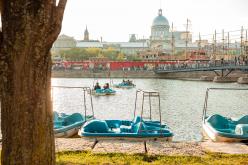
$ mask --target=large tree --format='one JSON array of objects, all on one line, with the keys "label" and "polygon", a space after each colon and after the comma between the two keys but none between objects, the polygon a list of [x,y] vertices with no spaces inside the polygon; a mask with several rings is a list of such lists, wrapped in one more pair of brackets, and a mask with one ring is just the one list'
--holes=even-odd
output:
[{"label": "large tree", "polygon": [[51,61],[50,50],[61,29],[61,24],[65,7],[67,0],[0,0],[2,28],[0,35],[0,74],[1,118],[2,140],[2,152],[1,161],[3,165],[12,164],[19,164],[24,165],[28,164],[46,165],[55,164],[55,148],[53,130],[50,88],[51,90]]}]

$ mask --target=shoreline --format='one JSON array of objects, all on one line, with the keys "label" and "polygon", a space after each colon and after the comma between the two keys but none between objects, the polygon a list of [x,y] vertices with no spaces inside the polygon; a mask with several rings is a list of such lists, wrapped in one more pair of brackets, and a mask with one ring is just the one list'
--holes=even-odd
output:
[{"label": "shoreline", "polygon": [[[143,141],[118,140],[116,139],[101,140],[96,144],[94,145],[95,141],[93,139],[75,138],[55,138],[55,153],[63,152],[67,152],[89,151],[93,153],[99,154],[104,153],[111,153],[134,154],[140,154],[157,155],[180,156],[203,156],[209,153],[232,154],[240,155],[241,154],[248,154],[248,144],[235,142],[234,143],[222,142],[212,142],[211,140],[199,141],[200,142],[194,141],[174,141],[170,142],[164,141],[146,141],[147,150],[145,150],[144,143]],[[2,147],[2,142],[0,142],[0,150]]]},{"label": "shoreline", "polygon": [[[145,149],[143,141],[139,141],[121,140],[114,139],[102,140],[95,144],[94,145],[95,141],[93,139],[75,138],[55,138],[55,153],[66,152],[76,152],[81,151],[79,152],[89,151],[93,153],[99,154],[104,153],[111,153],[134,154],[140,154],[157,155],[180,156],[203,156],[208,153],[233,154],[239,155],[242,154],[248,154],[248,144],[235,142],[234,143],[222,142],[213,142],[210,140],[198,141],[200,142],[192,141],[174,141],[170,142],[164,141],[146,141],[146,146],[147,150]],[[0,150],[2,147],[2,142],[0,142]]]},{"label": "shoreline", "polygon": [[[111,71],[109,77],[109,72],[107,71],[102,71],[96,72],[77,70],[68,70],[64,71],[52,71],[52,78],[110,78],[108,77],[115,78],[121,78],[119,79],[127,78],[138,79],[136,78],[143,79],[155,78],[158,79],[175,79],[179,80],[196,81],[212,81],[216,75],[214,72],[208,71],[188,72],[171,73],[161,74],[156,74],[152,71],[125,71],[125,73],[122,71]],[[232,73],[227,76],[231,78],[237,79],[240,77],[247,77],[248,72],[237,71],[233,71]],[[201,79],[201,77],[206,77],[210,78],[205,80]]]},{"label": "shoreline", "polygon": [[[144,143],[140,141],[120,140],[114,140],[116,139],[108,140],[103,140],[99,141],[95,146],[94,143],[94,139],[74,138],[55,138],[55,144],[56,152],[71,151],[90,151],[93,153],[114,153],[137,154],[141,154],[145,153],[151,155],[173,155],[196,156],[202,156],[209,152],[217,153],[232,154],[248,154],[248,145],[243,143],[231,143],[217,142],[213,142],[209,140],[197,142],[189,141],[191,142],[177,141],[168,142],[164,141],[146,141],[147,153],[145,149]],[[92,148],[93,144],[95,147]]]}]

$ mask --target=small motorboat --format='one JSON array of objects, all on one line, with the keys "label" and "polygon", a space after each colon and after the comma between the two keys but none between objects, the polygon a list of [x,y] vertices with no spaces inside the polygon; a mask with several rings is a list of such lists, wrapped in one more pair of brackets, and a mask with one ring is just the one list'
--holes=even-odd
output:
[{"label": "small motorboat", "polygon": [[[147,140],[153,140],[160,139],[168,141],[172,141],[173,134],[167,125],[161,123],[161,114],[160,105],[156,106],[159,110],[158,114],[160,115],[160,120],[153,120],[152,117],[151,113],[151,101],[149,102],[150,104],[150,113],[149,111],[150,116],[148,120],[144,120],[143,111],[143,107],[140,116],[136,116],[137,106],[137,97],[138,93],[142,93],[143,94],[143,100],[144,98],[145,97],[156,97],[160,98],[158,92],[150,92],[139,90],[136,93],[135,105],[134,116],[134,120],[93,120],[86,122],[80,130],[79,132],[79,136],[89,138],[101,139],[110,138],[126,139]],[[142,102],[142,107],[144,103],[144,99]],[[155,111],[153,108],[153,112]]]},{"label": "small motorboat", "polygon": [[127,81],[123,81],[125,82],[122,82],[118,84],[114,84],[114,87],[119,88],[128,89],[136,87],[134,86],[136,85],[131,82],[129,84]]},{"label": "small motorboat", "polygon": [[90,100],[92,115],[87,115],[87,107],[86,98],[86,94],[89,89],[90,91],[90,88],[88,87],[75,87],[57,86],[53,86],[53,88],[66,88],[70,89],[74,88],[83,90],[84,96],[84,101],[83,99],[84,107],[84,115],[83,115],[80,113],[67,114],[65,113],[59,113],[55,111],[54,110],[53,117],[54,131],[55,137],[59,138],[61,137],[66,138],[71,137],[78,134],[78,132],[81,127],[85,122],[89,120],[94,119],[94,115],[92,99],[91,94],[90,96]]},{"label": "small motorboat", "polygon": [[248,89],[232,88],[208,88],[206,92],[205,102],[203,112],[202,123],[203,129],[203,133],[213,141],[220,142],[239,142],[248,140],[248,115],[245,115],[237,119],[228,118],[218,114],[216,114],[209,116],[206,115],[207,108],[208,102],[208,94],[210,90],[248,90]]},{"label": "small motorboat", "polygon": [[111,95],[115,95],[116,93],[116,91],[110,88],[106,89],[101,89],[91,90],[91,94],[97,96],[102,96]]}]

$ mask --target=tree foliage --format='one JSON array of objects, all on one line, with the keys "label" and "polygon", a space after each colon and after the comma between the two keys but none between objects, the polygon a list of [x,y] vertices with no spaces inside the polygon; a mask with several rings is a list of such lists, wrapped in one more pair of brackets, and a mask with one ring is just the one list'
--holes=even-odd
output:
[{"label": "tree foliage", "polygon": [[59,53],[63,60],[70,61],[80,61],[89,60],[92,58],[96,57],[107,58],[107,59],[115,61],[116,60],[122,60],[126,59],[126,55],[113,48],[102,49],[98,48],[70,48],[72,49],[65,50],[61,50]]}]

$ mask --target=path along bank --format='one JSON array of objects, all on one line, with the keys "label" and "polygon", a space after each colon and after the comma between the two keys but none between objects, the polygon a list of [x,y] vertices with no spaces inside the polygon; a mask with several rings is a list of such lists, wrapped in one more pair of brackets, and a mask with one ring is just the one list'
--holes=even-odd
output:
[{"label": "path along bank", "polygon": [[[224,142],[218,143],[207,140],[200,142],[176,142],[154,141],[147,141],[147,153],[153,155],[177,155],[196,156],[200,156],[204,155],[209,152],[217,153],[236,154],[248,154],[248,146],[243,143],[222,143]],[[115,153],[136,154],[145,153],[144,143],[140,141],[116,140],[104,140],[100,141],[94,146],[94,139],[74,138],[55,138],[56,146],[56,152],[67,151],[91,151],[94,153]]]}]

